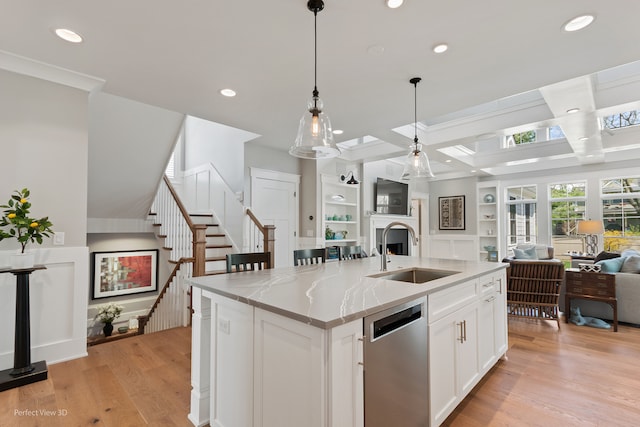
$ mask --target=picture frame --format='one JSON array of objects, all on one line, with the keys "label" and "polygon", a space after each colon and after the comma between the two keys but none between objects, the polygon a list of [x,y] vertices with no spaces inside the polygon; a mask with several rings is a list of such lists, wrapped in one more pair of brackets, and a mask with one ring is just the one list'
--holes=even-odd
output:
[{"label": "picture frame", "polygon": [[98,299],[133,294],[157,291],[158,271],[158,249],[150,250],[115,251],[105,252],[92,252],[92,274],[93,280],[92,291],[92,299]]},{"label": "picture frame", "polygon": [[465,230],[465,195],[459,195],[457,196],[451,196],[439,197],[439,230]]}]

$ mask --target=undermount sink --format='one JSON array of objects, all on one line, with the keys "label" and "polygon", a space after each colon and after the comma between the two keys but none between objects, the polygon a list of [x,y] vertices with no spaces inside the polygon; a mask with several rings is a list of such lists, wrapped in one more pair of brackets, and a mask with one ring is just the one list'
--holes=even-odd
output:
[{"label": "undermount sink", "polygon": [[458,271],[454,271],[419,268],[410,268],[401,270],[384,272],[368,276],[372,278],[380,278],[389,280],[400,281],[409,283],[420,284],[459,273]]}]

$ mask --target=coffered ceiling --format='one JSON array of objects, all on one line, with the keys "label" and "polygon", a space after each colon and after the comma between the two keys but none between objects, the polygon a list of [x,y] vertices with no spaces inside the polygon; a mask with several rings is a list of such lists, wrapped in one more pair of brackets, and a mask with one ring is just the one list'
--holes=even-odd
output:
[{"label": "coffered ceiling", "polygon": [[[635,129],[602,132],[599,119],[604,115],[640,107],[640,52],[636,40],[640,2],[587,0],[516,2],[508,0],[434,2],[407,0],[399,9],[387,9],[384,0],[325,0],[325,9],[318,14],[318,89],[334,128],[345,131],[335,139],[348,145],[342,156],[351,161],[401,157],[414,137],[414,89],[408,80],[416,75],[423,78],[417,89],[418,136],[427,149],[438,178],[516,173],[638,159],[640,155]],[[293,143],[297,127],[313,88],[313,17],[304,0],[158,1],[149,0],[97,2],[88,1],[0,0],[0,51],[104,80],[103,92],[220,123],[260,135],[249,143],[287,150]],[[559,125],[567,138],[506,149],[501,148],[502,136],[533,129],[541,129]],[[587,13],[595,15],[595,21],[583,31],[565,32],[562,27],[569,19]],[[54,28],[69,28],[84,36],[81,44],[66,43],[54,36]],[[431,48],[441,42],[449,45],[447,52],[436,55]],[[219,94],[224,87],[234,89],[238,95],[230,99]],[[578,107],[580,112],[568,115],[567,110]]]}]

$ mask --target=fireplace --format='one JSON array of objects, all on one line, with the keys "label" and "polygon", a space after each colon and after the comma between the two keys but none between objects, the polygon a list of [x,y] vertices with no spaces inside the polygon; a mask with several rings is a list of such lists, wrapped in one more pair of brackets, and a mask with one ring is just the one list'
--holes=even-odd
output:
[{"label": "fireplace", "polygon": [[[387,234],[387,253],[397,255],[402,255],[409,256],[409,233],[407,229],[401,228],[396,229],[392,227]],[[382,236],[383,228],[376,228],[376,239],[378,252],[382,254]]]}]

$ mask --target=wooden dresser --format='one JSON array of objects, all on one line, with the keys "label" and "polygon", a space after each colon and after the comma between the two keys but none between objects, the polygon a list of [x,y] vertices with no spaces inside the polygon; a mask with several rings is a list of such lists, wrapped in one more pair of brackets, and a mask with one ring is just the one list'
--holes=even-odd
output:
[{"label": "wooden dresser", "polygon": [[582,272],[576,269],[567,269],[565,278],[566,282],[565,307],[565,318],[568,323],[570,314],[571,299],[580,299],[597,301],[609,304],[613,310],[613,329],[615,333],[618,327],[617,310],[617,300],[615,286],[615,274],[597,272]]}]

